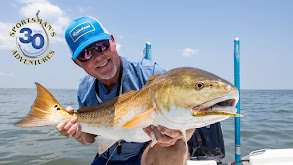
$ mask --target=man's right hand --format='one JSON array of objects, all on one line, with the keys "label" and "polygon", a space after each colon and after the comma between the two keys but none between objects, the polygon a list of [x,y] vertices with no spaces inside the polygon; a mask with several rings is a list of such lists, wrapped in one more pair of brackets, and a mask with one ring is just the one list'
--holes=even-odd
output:
[{"label": "man's right hand", "polygon": [[[77,139],[83,135],[82,131],[81,133],[81,128],[80,124],[77,123],[77,118],[75,117],[69,120],[69,119],[64,120],[57,125],[56,128],[60,132],[62,136],[66,136],[68,138],[77,138]],[[67,112],[72,113],[74,112],[74,109],[70,106],[66,108],[66,110]]]}]

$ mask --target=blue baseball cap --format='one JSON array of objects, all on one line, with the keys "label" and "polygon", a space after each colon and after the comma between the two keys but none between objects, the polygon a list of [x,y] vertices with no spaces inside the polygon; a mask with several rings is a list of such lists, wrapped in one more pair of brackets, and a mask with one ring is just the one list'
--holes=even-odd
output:
[{"label": "blue baseball cap", "polygon": [[93,43],[104,40],[108,40],[112,38],[111,37],[107,30],[105,29],[99,21],[92,17],[88,16],[84,17],[82,17],[75,20],[68,26],[65,32],[65,37],[72,54],[72,59],[75,60],[78,56],[85,48]]}]

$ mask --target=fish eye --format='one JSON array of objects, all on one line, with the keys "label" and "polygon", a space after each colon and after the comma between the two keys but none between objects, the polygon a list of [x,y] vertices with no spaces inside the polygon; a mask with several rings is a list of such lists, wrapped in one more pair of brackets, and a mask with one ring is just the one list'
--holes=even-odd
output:
[{"label": "fish eye", "polygon": [[195,89],[198,90],[202,89],[204,87],[204,83],[202,82],[196,82],[195,85]]}]

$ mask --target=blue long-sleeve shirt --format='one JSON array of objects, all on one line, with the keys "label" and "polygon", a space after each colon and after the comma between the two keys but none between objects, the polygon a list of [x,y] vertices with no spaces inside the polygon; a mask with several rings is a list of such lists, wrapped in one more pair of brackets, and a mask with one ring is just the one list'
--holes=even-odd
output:
[{"label": "blue long-sleeve shirt", "polygon": [[[167,72],[156,63],[148,60],[142,59],[130,60],[122,57],[123,66],[122,83],[122,94],[130,90],[138,90],[142,88],[142,87],[152,75]],[[112,90],[108,92],[107,88],[99,81],[95,78],[89,75],[87,75],[81,79],[79,83],[79,87],[77,95],[79,104],[79,109],[87,106],[91,106],[98,105],[99,103],[96,95],[95,84],[98,83],[99,91],[99,96],[103,102],[110,100],[115,97],[116,97],[118,85],[118,81],[115,85]],[[122,161],[127,160],[132,157],[136,156],[145,145],[145,143],[130,143],[123,141],[121,141],[122,147],[121,154],[117,154],[117,152],[112,153],[115,149],[117,144],[114,144],[109,150],[110,155],[113,153],[111,160],[116,161]],[[106,152],[98,156],[106,158],[107,160],[107,154]]]}]

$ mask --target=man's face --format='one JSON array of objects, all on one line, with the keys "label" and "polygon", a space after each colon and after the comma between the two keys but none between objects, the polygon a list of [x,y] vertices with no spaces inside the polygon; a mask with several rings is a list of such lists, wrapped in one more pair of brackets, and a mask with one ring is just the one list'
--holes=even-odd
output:
[{"label": "man's face", "polygon": [[81,67],[90,75],[100,80],[108,80],[114,77],[117,73],[118,67],[120,67],[119,58],[116,48],[116,44],[112,34],[111,35],[112,39],[109,40],[110,45],[106,50],[102,52],[98,52],[94,50],[92,51],[93,55],[93,56],[90,60],[83,62],[81,62],[77,59],[73,60]]}]

